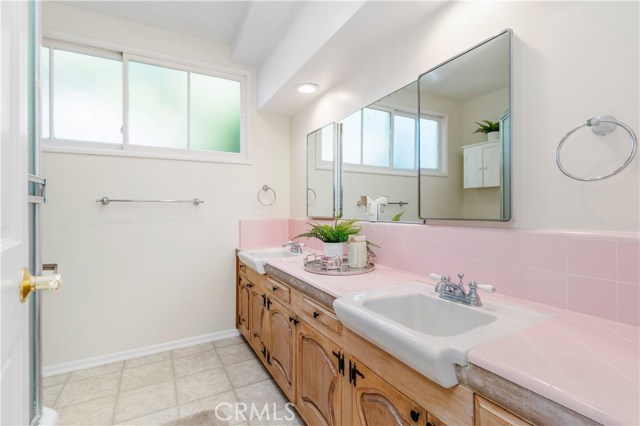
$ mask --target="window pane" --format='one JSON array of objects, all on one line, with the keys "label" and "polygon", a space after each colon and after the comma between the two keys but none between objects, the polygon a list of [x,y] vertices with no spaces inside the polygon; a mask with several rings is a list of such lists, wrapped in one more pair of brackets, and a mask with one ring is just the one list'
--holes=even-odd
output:
[{"label": "window pane", "polygon": [[416,138],[415,134],[416,126],[416,120],[413,118],[395,115],[394,118],[394,137],[393,150],[394,154],[393,159],[393,167],[400,169],[415,169],[415,154]]},{"label": "window pane", "polygon": [[344,163],[357,164],[361,164],[361,111],[357,111],[357,112],[346,118],[340,122],[342,125],[342,154]]},{"label": "window pane", "polygon": [[178,70],[130,61],[128,81],[129,89],[129,144],[173,148],[187,148],[187,106],[188,102],[187,89],[187,72]]},{"label": "window pane", "polygon": [[438,136],[438,121],[421,118],[420,121],[420,169],[426,169],[439,170]]},{"label": "window pane", "polygon": [[391,113],[386,111],[382,111],[369,108],[363,108],[363,164],[375,166],[389,167],[390,163],[390,141]]},{"label": "window pane", "polygon": [[40,86],[41,102],[40,106],[41,124],[41,138],[49,138],[50,124],[50,49],[45,47],[41,47],[40,52]]},{"label": "window pane", "polygon": [[53,61],[53,90],[54,124],[53,130],[55,138],[88,141],[115,143],[122,143],[122,62],[115,60],[59,50],[55,50]]},{"label": "window pane", "polygon": [[333,161],[333,125],[329,125],[321,128],[321,161]]},{"label": "window pane", "polygon": [[191,73],[190,77],[191,113],[190,134],[191,142],[190,146],[193,150],[216,151],[240,153],[241,96],[240,83],[237,81]]}]

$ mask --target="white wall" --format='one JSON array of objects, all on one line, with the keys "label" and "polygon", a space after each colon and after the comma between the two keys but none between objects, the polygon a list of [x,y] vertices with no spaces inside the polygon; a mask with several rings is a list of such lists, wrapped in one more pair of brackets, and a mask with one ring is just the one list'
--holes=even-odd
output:
[{"label": "white wall", "polygon": [[[514,227],[533,229],[547,228],[589,230],[639,231],[639,156],[635,158],[631,166],[615,178],[595,183],[583,183],[571,180],[560,173],[555,164],[555,150],[560,139],[573,127],[593,115],[613,114],[640,134],[639,87],[639,11],[637,2],[452,2],[432,17],[379,49],[379,55],[363,59],[361,68],[353,70],[353,77],[327,92],[324,96],[294,116],[291,122],[292,215],[304,216],[304,185],[299,177],[304,176],[304,140],[308,132],[331,121],[335,121],[416,79],[419,74],[508,27],[514,30],[514,88],[512,112],[514,155]],[[622,131],[611,136],[606,144],[586,133],[572,142],[583,143],[584,149],[575,149],[575,156],[583,162],[594,161],[613,170],[620,162],[629,143]],[[608,146],[613,152],[596,151],[609,159],[593,156],[596,147]]]},{"label": "white wall", "polygon": [[[65,282],[60,292],[45,295],[43,310],[43,338],[45,367],[217,332],[234,328],[235,306],[234,277],[234,249],[238,243],[238,219],[264,216],[285,217],[289,216],[289,118],[257,113],[254,92],[251,105],[252,165],[245,165],[70,154],[45,152],[42,159],[44,176],[48,179],[49,202],[43,207],[42,248],[44,262],[58,263]],[[59,31],[201,62],[231,66],[228,47],[183,35],[50,3],[43,2],[43,24],[45,31]],[[198,207],[190,205],[134,204],[102,206],[94,201],[103,196],[118,198],[176,199],[202,198],[206,203]],[[264,183],[277,190],[277,202],[270,208],[259,205],[255,197]]]}]

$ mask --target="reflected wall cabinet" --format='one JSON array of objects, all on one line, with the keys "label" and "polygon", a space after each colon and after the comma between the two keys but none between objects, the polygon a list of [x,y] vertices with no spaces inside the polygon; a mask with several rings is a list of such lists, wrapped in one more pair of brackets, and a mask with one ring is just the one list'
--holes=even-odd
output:
[{"label": "reflected wall cabinet", "polygon": [[464,165],[463,169],[464,177],[464,189],[475,188],[500,187],[501,163],[502,150],[500,141],[491,141],[463,147],[463,151]]}]

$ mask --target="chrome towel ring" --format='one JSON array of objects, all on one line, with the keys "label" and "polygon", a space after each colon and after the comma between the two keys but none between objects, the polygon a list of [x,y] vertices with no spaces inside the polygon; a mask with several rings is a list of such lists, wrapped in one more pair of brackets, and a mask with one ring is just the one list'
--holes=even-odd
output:
[{"label": "chrome towel ring", "polygon": [[[637,137],[631,128],[627,125],[617,120],[612,116],[603,116],[601,117],[592,117],[568,132],[560,142],[557,148],[556,155],[556,162],[561,172],[571,178],[580,181],[595,181],[605,179],[613,176],[619,173],[623,170],[630,164],[636,153],[637,149]],[[622,127],[629,135],[631,139],[631,151],[625,162],[609,174],[590,178],[579,177],[574,175],[565,169],[561,162],[560,155],[562,148],[567,139],[576,131],[585,126],[591,127],[594,134],[600,136],[604,136],[610,134],[618,126]]]},{"label": "chrome towel ring", "polygon": [[[270,206],[274,204],[276,200],[277,195],[274,189],[267,185],[263,185],[261,189],[257,194],[257,198],[261,205]],[[267,202],[263,201],[262,196],[263,193],[267,193],[270,192],[273,194],[273,199],[269,202]]]}]

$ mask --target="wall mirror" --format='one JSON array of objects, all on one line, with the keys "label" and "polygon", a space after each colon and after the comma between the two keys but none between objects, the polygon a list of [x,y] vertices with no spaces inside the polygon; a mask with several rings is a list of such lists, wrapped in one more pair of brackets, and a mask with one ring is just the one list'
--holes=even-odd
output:
[{"label": "wall mirror", "polygon": [[[419,216],[426,219],[508,221],[511,217],[511,124],[510,116],[511,100],[511,30],[507,30],[421,75],[418,80],[418,101],[420,121],[420,139]],[[489,133],[482,132],[496,130]]]},{"label": "wall mirror", "polygon": [[342,205],[344,218],[375,221],[402,222],[422,222],[418,215],[417,140],[417,80],[347,117],[339,122],[339,135],[342,154]]},{"label": "wall mirror", "polygon": [[335,217],[336,211],[335,194],[336,192],[334,183],[336,150],[335,135],[335,124],[332,123],[310,133],[307,137],[307,216],[318,218],[331,218]]}]

